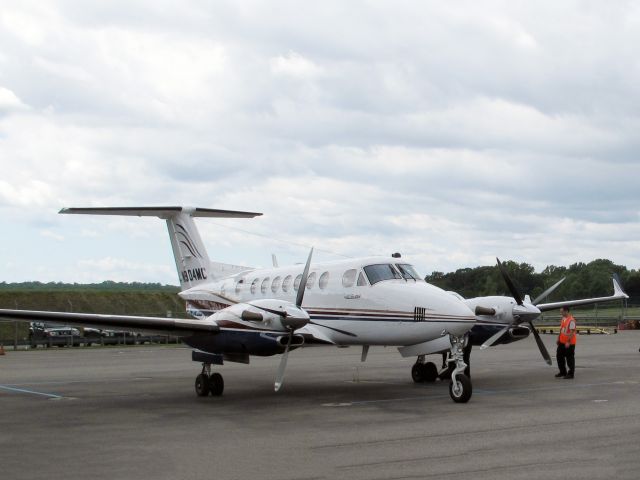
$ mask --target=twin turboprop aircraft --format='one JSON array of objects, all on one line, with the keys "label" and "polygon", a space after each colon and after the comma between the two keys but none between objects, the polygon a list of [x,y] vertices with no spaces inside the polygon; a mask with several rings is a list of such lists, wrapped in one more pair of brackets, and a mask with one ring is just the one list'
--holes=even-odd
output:
[{"label": "twin turboprop aircraft", "polygon": [[[195,388],[198,395],[222,395],[225,382],[220,374],[211,372],[211,365],[221,365],[226,361],[248,363],[251,355],[265,356],[283,354],[276,376],[275,391],[282,386],[289,351],[306,343],[342,346],[361,345],[363,362],[371,345],[396,346],[402,355],[419,357],[411,372],[425,373],[424,355],[448,352],[449,393],[454,402],[466,403],[473,393],[470,379],[466,374],[465,351],[469,351],[469,333],[477,324],[477,318],[495,316],[493,327],[500,330],[492,340],[499,344],[519,318],[514,307],[512,321],[506,322],[497,317],[498,309],[475,312],[457,297],[423,281],[411,265],[396,257],[372,257],[311,264],[312,251],[305,266],[277,267],[266,269],[254,269],[210,261],[193,219],[197,217],[252,218],[260,213],[181,207],[131,207],[127,208],[65,208],[59,213],[72,214],[151,216],[166,220],[182,290],[179,294],[187,303],[187,309],[196,319],[185,319],[13,310],[0,310],[0,317],[30,321],[49,321],[59,323],[166,333],[181,337],[184,343],[195,349],[191,357],[202,364],[202,372],[196,377]],[[522,308],[523,304],[514,294],[514,299]]]}]

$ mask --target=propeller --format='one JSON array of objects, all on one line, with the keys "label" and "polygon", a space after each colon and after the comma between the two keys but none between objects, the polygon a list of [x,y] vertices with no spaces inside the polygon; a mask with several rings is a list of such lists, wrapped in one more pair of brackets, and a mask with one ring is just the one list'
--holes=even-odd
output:
[{"label": "propeller", "polygon": [[[517,318],[517,321],[524,319],[529,326],[534,336],[537,345],[542,356],[548,365],[552,364],[550,356],[536,329],[533,324],[532,318],[540,315],[540,311],[534,305],[547,296],[561,284],[564,278],[545,291],[532,302],[533,304],[525,305],[521,294],[515,285],[504,266],[499,259],[496,259],[499,269],[506,284],[515,301],[520,308],[514,307],[514,319]],[[512,325],[507,325],[481,346],[481,348],[485,348],[496,342]]]},{"label": "propeller", "polygon": [[[275,391],[278,392],[283,383],[290,348],[295,330],[303,326],[310,320],[306,319],[303,324],[302,319],[290,316],[285,312],[278,313],[282,316],[281,322],[289,332],[288,340],[277,371],[274,387]],[[302,276],[299,286],[296,298],[296,308],[301,309],[307,282],[313,251],[313,247],[309,254]]]},{"label": "propeller", "polygon": [[537,297],[533,300],[532,305],[536,305],[546,298],[547,297],[559,286],[563,283],[566,278],[567,277],[563,277],[556,283],[543,292]]}]

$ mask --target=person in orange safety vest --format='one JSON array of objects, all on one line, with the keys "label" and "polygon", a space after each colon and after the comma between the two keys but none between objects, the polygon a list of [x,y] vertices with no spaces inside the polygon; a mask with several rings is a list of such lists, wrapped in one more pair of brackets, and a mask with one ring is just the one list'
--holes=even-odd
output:
[{"label": "person in orange safety vest", "polygon": [[560,331],[557,342],[557,349],[556,356],[559,373],[555,375],[556,378],[573,379],[575,367],[575,348],[577,337],[577,326],[574,317],[571,315],[569,307],[563,306],[560,311],[562,318],[560,327]]}]

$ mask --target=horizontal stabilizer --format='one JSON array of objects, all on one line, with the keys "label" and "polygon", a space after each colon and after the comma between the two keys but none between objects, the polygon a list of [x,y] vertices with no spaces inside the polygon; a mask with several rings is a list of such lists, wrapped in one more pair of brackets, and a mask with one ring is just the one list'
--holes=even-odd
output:
[{"label": "horizontal stabilizer", "polygon": [[252,218],[263,215],[262,213],[227,210],[173,206],[166,207],[107,207],[85,208],[62,208],[59,213],[64,214],[114,215],[121,216],[136,216],[140,217],[145,216],[167,219],[182,213],[188,214],[192,217],[238,218]]}]

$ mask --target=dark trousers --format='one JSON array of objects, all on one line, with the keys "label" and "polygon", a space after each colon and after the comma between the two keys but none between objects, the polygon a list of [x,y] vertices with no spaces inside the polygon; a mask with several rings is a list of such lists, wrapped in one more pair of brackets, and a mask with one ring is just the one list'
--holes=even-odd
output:
[{"label": "dark trousers", "polygon": [[564,344],[558,344],[557,349],[556,355],[557,363],[560,373],[565,375],[567,374],[574,374],[575,364],[575,345],[571,345],[567,348]]}]

